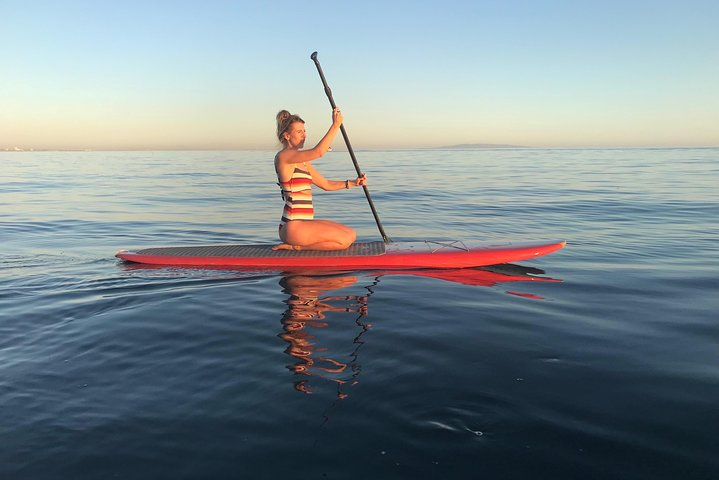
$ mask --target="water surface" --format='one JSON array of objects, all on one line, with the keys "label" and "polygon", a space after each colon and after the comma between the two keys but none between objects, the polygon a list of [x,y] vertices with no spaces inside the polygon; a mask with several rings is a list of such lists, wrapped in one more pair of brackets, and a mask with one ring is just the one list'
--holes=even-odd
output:
[{"label": "water surface", "polygon": [[[275,240],[281,204],[269,152],[60,152],[0,153],[0,240],[0,433],[0,478],[276,478],[281,475],[309,478],[712,478],[719,476],[715,435],[719,419],[719,277],[717,273],[719,226],[719,149],[508,149],[504,150],[357,152],[386,231],[394,240],[441,239],[484,241],[567,239],[568,247],[551,255],[514,265],[460,272],[338,272],[320,275],[209,269],[145,268],[121,263],[112,256],[121,248],[218,243],[267,243]],[[360,190],[315,193],[317,215],[353,225],[361,240],[377,240],[377,228]],[[334,152],[316,164],[331,179],[354,175],[346,153]]]}]

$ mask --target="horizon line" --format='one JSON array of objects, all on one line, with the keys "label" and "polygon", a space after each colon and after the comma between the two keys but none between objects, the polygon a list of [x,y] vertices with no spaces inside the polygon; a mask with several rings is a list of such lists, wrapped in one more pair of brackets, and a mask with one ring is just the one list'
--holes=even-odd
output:
[{"label": "horizon line", "polygon": [[[584,145],[562,146],[539,146],[492,144],[458,144],[458,145],[414,147],[378,147],[356,148],[352,149],[359,151],[396,151],[419,150],[488,150],[499,149],[503,150],[522,149],[532,150],[589,149],[708,149],[719,148],[719,144],[713,145],[623,145]],[[184,151],[188,152],[197,151],[275,151],[277,148],[267,147],[243,147],[223,148],[201,147],[185,147],[149,148],[141,147],[119,148],[34,148],[13,147],[9,148],[0,148],[0,153],[26,153],[49,152],[161,152]],[[347,152],[348,148],[338,147],[330,151]]]}]

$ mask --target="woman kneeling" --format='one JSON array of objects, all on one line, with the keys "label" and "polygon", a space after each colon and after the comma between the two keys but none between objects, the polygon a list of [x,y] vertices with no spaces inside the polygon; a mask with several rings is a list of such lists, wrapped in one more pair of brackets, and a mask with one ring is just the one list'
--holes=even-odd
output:
[{"label": "woman kneeling", "polygon": [[314,167],[311,162],[323,156],[329,149],[343,121],[341,111],[337,108],[333,110],[332,125],[326,134],[313,149],[303,150],[306,137],[304,122],[300,117],[282,109],[277,115],[277,135],[284,148],[276,154],[274,161],[276,171],[285,204],[279,230],[279,236],[282,243],[274,247],[275,250],[339,250],[348,248],[356,239],[356,232],[351,228],[332,221],[314,219],[314,214],[311,188],[313,184],[326,191],[345,189],[366,184],[366,177],[363,175],[353,180],[334,181],[325,179]]}]

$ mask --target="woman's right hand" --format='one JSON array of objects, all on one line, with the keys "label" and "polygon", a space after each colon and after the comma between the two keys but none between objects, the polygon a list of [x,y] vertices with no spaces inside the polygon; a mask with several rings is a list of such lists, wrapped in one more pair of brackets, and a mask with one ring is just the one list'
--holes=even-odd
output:
[{"label": "woman's right hand", "polygon": [[337,106],[333,111],[333,118],[332,116],[333,121],[333,125],[340,126],[343,122],[343,116],[339,108]]}]

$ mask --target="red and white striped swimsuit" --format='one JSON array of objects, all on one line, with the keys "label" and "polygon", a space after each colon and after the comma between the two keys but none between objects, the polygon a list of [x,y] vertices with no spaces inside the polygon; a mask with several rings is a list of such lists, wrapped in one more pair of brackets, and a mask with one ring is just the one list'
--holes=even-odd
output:
[{"label": "red and white striped swimsuit", "polygon": [[314,217],[314,213],[311,188],[312,184],[312,175],[307,171],[296,166],[289,181],[279,183],[285,204],[280,224],[280,228],[286,224],[289,220],[312,220]]}]

